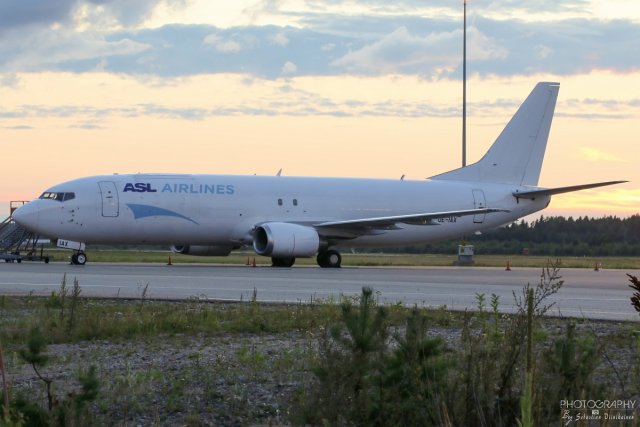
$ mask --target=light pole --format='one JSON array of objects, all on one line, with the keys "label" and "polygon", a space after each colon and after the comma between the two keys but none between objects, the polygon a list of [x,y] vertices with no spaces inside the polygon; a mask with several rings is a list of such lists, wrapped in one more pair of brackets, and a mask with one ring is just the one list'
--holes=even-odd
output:
[{"label": "light pole", "polygon": [[463,105],[462,138],[462,167],[466,166],[466,12],[467,0],[463,0],[464,8],[463,40]]}]

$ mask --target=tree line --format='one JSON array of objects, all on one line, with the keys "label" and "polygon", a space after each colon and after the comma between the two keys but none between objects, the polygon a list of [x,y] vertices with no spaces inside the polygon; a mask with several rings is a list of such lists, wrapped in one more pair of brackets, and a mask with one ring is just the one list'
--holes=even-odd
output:
[{"label": "tree line", "polygon": [[576,219],[572,217],[542,217],[530,222],[522,220],[501,228],[484,232],[480,235],[464,236],[458,239],[401,248],[385,248],[384,252],[411,253],[430,253],[447,254],[456,253],[457,245],[461,243],[473,244],[477,254],[525,254],[551,256],[640,256],[640,215],[637,214],[627,218],[609,216],[598,218],[580,217]]}]

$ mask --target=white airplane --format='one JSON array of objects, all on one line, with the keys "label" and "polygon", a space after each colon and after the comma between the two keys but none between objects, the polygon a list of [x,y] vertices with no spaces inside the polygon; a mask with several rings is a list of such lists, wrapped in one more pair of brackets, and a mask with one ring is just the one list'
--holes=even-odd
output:
[{"label": "white airplane", "polygon": [[58,240],[58,246],[73,249],[72,263],[82,265],[86,263],[85,243],[128,244],[168,244],[176,253],[223,256],[238,248],[251,245],[258,255],[271,257],[273,266],[290,267],[298,257],[316,257],[320,267],[341,267],[341,257],[338,248],[410,245],[456,237],[500,226],[547,207],[552,195],[625,182],[613,181],[557,188],[537,187],[559,88],[559,83],[542,82],[537,84],[484,157],[477,163],[419,181],[404,180],[325,178],[272,176],[145,174],[102,175],[77,179],[48,188],[40,197],[19,208],[12,216],[16,222],[38,234]]}]

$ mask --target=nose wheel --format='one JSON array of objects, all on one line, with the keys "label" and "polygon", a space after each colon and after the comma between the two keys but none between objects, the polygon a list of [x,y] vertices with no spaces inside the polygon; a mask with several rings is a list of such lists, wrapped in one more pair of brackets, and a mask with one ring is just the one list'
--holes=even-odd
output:
[{"label": "nose wheel", "polygon": [[71,263],[74,265],[85,265],[87,260],[87,255],[83,252],[77,252],[72,255],[71,259]]}]

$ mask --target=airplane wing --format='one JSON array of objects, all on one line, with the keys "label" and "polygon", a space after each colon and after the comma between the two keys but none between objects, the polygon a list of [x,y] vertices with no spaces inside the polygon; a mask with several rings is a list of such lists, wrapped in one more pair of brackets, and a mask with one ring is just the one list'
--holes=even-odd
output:
[{"label": "airplane wing", "polygon": [[516,192],[512,193],[514,197],[518,198],[529,199],[534,199],[538,197],[544,196],[548,196],[565,193],[600,187],[629,182],[624,180],[622,181],[612,181],[588,184],[579,185],[573,186],[552,188],[546,189],[540,189],[529,191]]},{"label": "airplane wing", "polygon": [[384,230],[391,230],[400,228],[396,224],[425,225],[438,225],[437,219],[443,218],[458,217],[473,215],[478,215],[499,212],[507,212],[509,210],[489,208],[475,209],[452,211],[425,213],[380,217],[358,219],[326,222],[313,224],[316,229],[323,234],[331,233],[331,231],[341,232],[340,234],[352,235],[375,234]]}]

